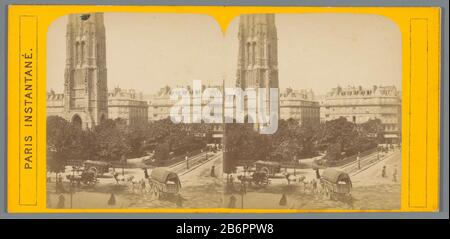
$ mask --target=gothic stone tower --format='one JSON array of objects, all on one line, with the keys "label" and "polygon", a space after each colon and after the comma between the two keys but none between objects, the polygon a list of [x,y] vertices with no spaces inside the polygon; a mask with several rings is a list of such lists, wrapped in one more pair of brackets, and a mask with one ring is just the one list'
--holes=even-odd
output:
[{"label": "gothic stone tower", "polygon": [[75,14],[69,15],[66,36],[66,58],[65,79],[64,102],[64,114],[66,119],[79,124],[84,128],[90,128],[98,124],[103,120],[108,119],[107,94],[106,44],[105,39],[105,30],[102,13],[91,13],[87,14]]},{"label": "gothic stone tower", "polygon": [[279,88],[278,77],[277,32],[275,24],[275,16],[272,14],[250,14],[240,16],[239,30],[238,35],[239,44],[238,61],[236,80],[236,85],[242,89],[251,88],[266,88],[266,109],[269,109],[269,88]]}]

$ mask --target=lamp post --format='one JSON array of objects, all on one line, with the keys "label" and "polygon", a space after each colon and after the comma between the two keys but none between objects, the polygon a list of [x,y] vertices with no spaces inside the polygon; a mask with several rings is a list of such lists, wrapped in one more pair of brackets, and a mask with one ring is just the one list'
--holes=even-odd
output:
[{"label": "lamp post", "polygon": [[297,162],[296,155],[294,155],[294,161],[293,159],[294,163],[294,176],[296,176],[296,166]]},{"label": "lamp post", "polygon": [[75,178],[74,175],[75,170],[75,166],[72,166],[72,180],[70,180],[70,208],[73,208],[73,183]]},{"label": "lamp post", "polygon": [[245,178],[241,181],[241,209],[244,209],[244,196],[246,193],[246,191]]},{"label": "lamp post", "polygon": [[127,161],[125,155],[122,155],[121,160],[122,160],[121,165],[122,163],[122,176],[124,176],[124,168],[126,163],[127,165]]}]

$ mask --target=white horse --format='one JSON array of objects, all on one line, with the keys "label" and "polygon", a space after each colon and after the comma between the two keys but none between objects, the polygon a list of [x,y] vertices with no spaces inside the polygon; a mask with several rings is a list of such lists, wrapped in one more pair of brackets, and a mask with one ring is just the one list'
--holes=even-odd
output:
[{"label": "white horse", "polygon": [[114,172],[113,171],[113,176],[117,184],[121,184],[119,183],[124,181],[125,181],[125,180],[124,176],[120,175],[118,174],[120,173]]},{"label": "white horse", "polygon": [[127,177],[123,176],[125,175],[120,175],[119,173],[115,172],[113,174],[114,179],[115,179],[117,184],[120,184],[120,182],[129,182],[133,180],[134,178],[135,177],[131,175]]},{"label": "white horse", "polygon": [[289,185],[291,182],[295,182],[302,183],[300,182],[304,181],[305,177],[304,175],[298,175],[288,174],[284,174],[285,177]]},{"label": "white horse", "polygon": [[305,182],[306,177],[303,175],[299,175],[301,176],[296,176],[296,180],[299,185],[301,185],[301,187],[303,190],[304,191],[305,191],[306,185],[306,180]]},{"label": "white horse", "polygon": [[141,187],[140,181],[136,179],[135,179],[133,175],[131,175],[125,179],[127,183],[128,183],[131,188],[131,190],[133,193],[141,191],[140,189]]},{"label": "white horse", "polygon": [[319,182],[317,185],[317,193],[320,195],[324,195],[325,191],[325,186],[324,184],[320,179]]},{"label": "white horse", "polygon": [[[302,191],[310,193],[315,193],[317,189],[317,185],[318,184],[314,182],[315,180],[313,179],[309,181],[305,181],[304,184],[304,190]],[[316,186],[314,186],[315,184]]]}]

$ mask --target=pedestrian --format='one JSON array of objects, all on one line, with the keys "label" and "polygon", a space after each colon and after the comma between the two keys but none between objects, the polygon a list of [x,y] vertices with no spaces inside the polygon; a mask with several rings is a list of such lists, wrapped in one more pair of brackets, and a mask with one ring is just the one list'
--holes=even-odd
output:
[{"label": "pedestrian", "polygon": [[77,181],[77,187],[81,187],[81,178],[78,178]]},{"label": "pedestrian", "polygon": [[246,190],[245,177],[241,182],[241,194],[246,194],[247,191]]},{"label": "pedestrian", "polygon": [[57,192],[63,193],[66,192],[66,191],[63,184],[63,180],[61,174],[58,174],[57,181],[57,185],[56,183],[57,188]]},{"label": "pedestrian", "polygon": [[235,208],[236,206],[236,202],[237,200],[235,196],[233,195],[231,195],[228,205],[228,208]]},{"label": "pedestrian", "polygon": [[183,201],[182,203],[183,200],[181,196],[182,195],[178,195],[176,199],[176,203],[177,207],[181,208],[182,206],[183,208]]},{"label": "pedestrian", "polygon": [[314,178],[312,181],[312,185],[313,193],[316,193],[317,189],[317,182]]},{"label": "pedestrian", "polygon": [[384,165],[382,169],[382,177],[385,178],[386,176],[386,166]]},{"label": "pedestrian", "polygon": [[111,206],[116,204],[116,201],[114,193],[111,193],[111,195],[108,201],[108,205],[110,205]]},{"label": "pedestrian", "polygon": [[360,153],[358,151],[357,157],[358,169],[361,169],[360,157]]},{"label": "pedestrian", "polygon": [[211,177],[215,177],[215,168],[214,164],[211,168],[210,175]]},{"label": "pedestrian", "polygon": [[141,189],[142,193],[145,193],[146,191],[146,184],[144,179],[141,179]]},{"label": "pedestrian", "polygon": [[233,192],[234,190],[234,180],[233,175],[230,175],[230,188]]},{"label": "pedestrian", "polygon": [[187,153],[185,157],[186,165],[186,169],[189,169],[189,163]]},{"label": "pedestrian", "polygon": [[144,172],[144,178],[147,179],[149,178],[149,176],[147,168],[143,168]]},{"label": "pedestrian", "polygon": [[394,169],[393,177],[393,181],[396,182],[397,180],[397,168]]},{"label": "pedestrian", "polygon": [[65,198],[63,194],[61,194],[58,199],[57,209],[58,208],[64,208],[65,206]]},{"label": "pedestrian", "polygon": [[285,175],[288,185],[290,185],[290,177],[289,179],[290,175],[289,173],[285,173],[287,174]]},{"label": "pedestrian", "polygon": [[286,206],[287,204],[287,198],[285,194],[283,192],[283,194],[279,202],[279,205],[282,206]]},{"label": "pedestrian", "polygon": [[48,195],[46,198],[46,202],[47,208],[51,208],[52,206],[51,199]]},{"label": "pedestrian", "polygon": [[317,167],[315,170],[316,174],[316,178],[319,179],[320,179],[321,175],[320,177],[319,169]]}]

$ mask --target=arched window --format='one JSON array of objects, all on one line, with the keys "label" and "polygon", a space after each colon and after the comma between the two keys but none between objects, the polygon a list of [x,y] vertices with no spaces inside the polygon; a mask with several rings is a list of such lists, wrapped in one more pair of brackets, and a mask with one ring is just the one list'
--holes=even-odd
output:
[{"label": "arched window", "polygon": [[81,61],[80,60],[80,45],[78,41],[77,41],[75,45],[76,49],[75,48],[75,53],[76,55],[75,56],[76,64],[79,65]]},{"label": "arched window", "polygon": [[252,65],[255,65],[256,63],[256,42],[253,42],[252,47]]},{"label": "arched window", "polygon": [[77,114],[75,114],[72,118],[72,120],[71,121],[74,126],[81,128],[82,126],[82,122],[81,117]]},{"label": "arched window", "polygon": [[252,63],[250,63],[251,57],[250,59],[251,55],[250,48],[250,43],[248,42],[246,46],[247,61],[248,66],[249,65]]},{"label": "arched window", "polygon": [[106,119],[106,117],[103,113],[100,118],[100,123],[103,123]]},{"label": "arched window", "polygon": [[85,47],[85,41],[82,41],[81,43],[81,47],[80,51],[81,49],[80,58],[80,63],[83,64],[84,57]]}]

